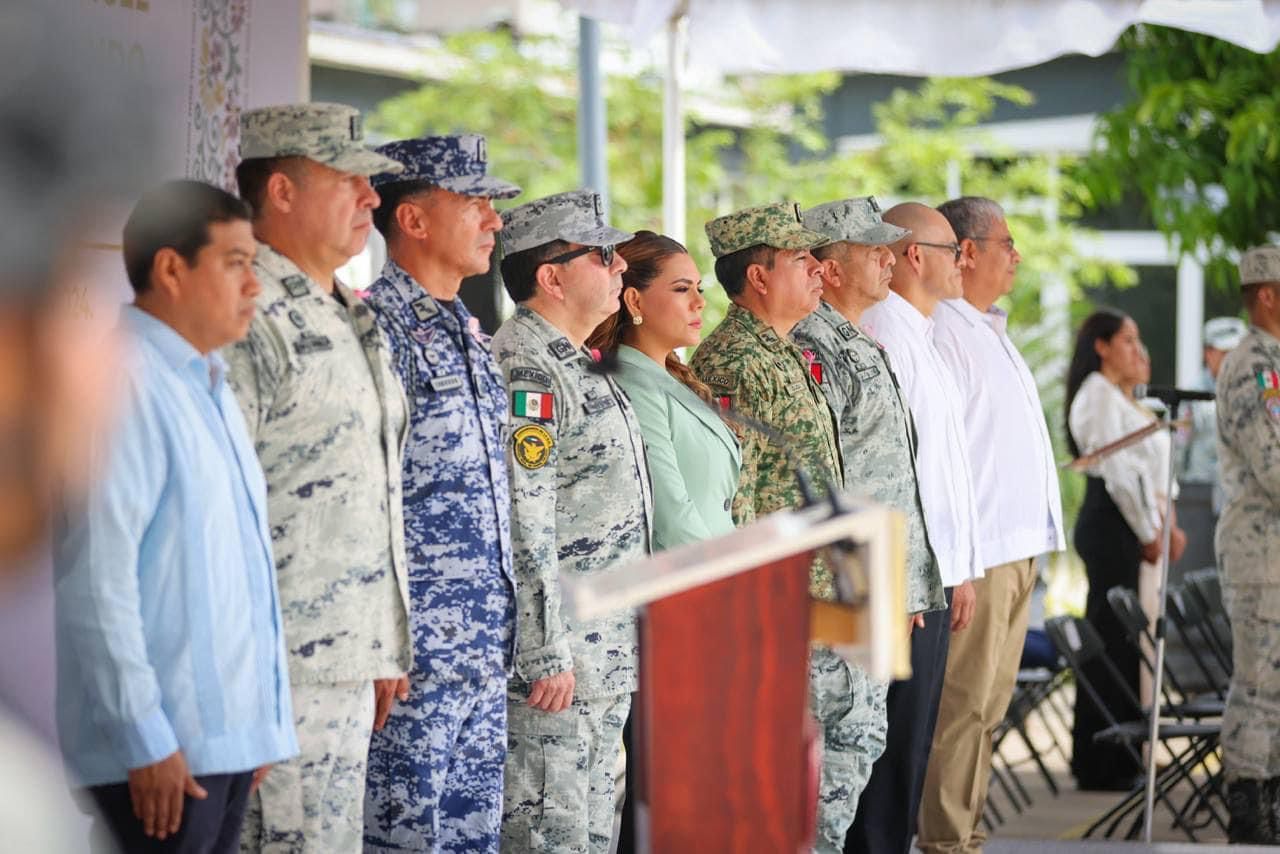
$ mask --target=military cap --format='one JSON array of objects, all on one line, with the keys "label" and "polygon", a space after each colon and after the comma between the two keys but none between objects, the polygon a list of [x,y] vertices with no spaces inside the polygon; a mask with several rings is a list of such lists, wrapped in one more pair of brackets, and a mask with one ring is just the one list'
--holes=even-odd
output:
[{"label": "military cap", "polygon": [[398,162],[406,168],[399,174],[383,173],[373,176],[372,182],[375,187],[406,181],[423,181],[463,195],[502,199],[514,198],[521,193],[521,188],[516,185],[487,175],[487,153],[485,136],[478,134],[456,134],[400,140],[376,147],[377,152]]},{"label": "military cap", "polygon": [[782,202],[740,210],[705,223],[705,229],[713,254],[718,258],[753,246],[764,245],[779,249],[811,249],[832,242],[823,233],[809,229],[804,224],[798,203]]},{"label": "military cap", "polygon": [[1237,317],[1215,317],[1206,322],[1203,328],[1203,336],[1204,346],[1223,351],[1230,351],[1247,335],[1247,325]]},{"label": "military cap", "polygon": [[363,143],[363,128],[359,111],[347,105],[328,103],[304,103],[257,108],[243,113],[240,120],[240,151],[242,159],[286,157],[305,157],[343,172],[367,176],[385,172],[403,172],[403,165],[368,148]]},{"label": "military cap", "polygon": [[824,203],[802,211],[803,224],[811,230],[823,233],[833,242],[846,242],[864,245],[884,245],[893,243],[911,234],[910,230],[882,221],[881,210],[874,197],[868,196]]},{"label": "military cap", "polygon": [[1266,245],[1249,248],[1240,259],[1239,269],[1242,286],[1259,283],[1270,282],[1280,282],[1280,247]]},{"label": "military cap", "polygon": [[509,255],[559,240],[590,246],[614,245],[631,239],[634,235],[614,228],[604,221],[601,195],[589,190],[577,190],[549,196],[529,202],[503,212],[503,228],[499,234],[504,254]]}]

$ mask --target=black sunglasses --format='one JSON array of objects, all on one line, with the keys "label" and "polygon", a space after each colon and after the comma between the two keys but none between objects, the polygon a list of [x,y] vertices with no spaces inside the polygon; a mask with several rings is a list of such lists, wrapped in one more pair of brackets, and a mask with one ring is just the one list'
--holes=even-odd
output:
[{"label": "black sunglasses", "polygon": [[602,264],[606,267],[610,267],[615,256],[615,246],[610,244],[599,246],[586,246],[551,258],[543,263],[558,264],[567,263],[581,256],[598,250]]}]

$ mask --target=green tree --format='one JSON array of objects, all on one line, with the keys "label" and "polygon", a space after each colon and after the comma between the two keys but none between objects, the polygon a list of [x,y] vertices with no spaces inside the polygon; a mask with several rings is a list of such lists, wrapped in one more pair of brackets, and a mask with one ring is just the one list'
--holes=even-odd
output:
[{"label": "green tree", "polygon": [[1265,55],[1204,35],[1157,26],[1140,26],[1127,31],[1118,44],[1125,54],[1133,101],[1100,117],[1097,144],[1080,171],[1092,205],[1117,204],[1126,192],[1139,191],[1156,225],[1184,253],[1205,251],[1210,261],[1210,280],[1222,285],[1235,280],[1226,252],[1265,242],[1280,228],[1280,138],[1275,121],[1280,111],[1280,48]]}]

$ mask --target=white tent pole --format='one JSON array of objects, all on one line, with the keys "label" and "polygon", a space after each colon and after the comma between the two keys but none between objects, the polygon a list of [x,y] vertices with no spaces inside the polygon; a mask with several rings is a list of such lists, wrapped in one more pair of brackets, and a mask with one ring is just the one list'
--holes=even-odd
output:
[{"label": "white tent pole", "polygon": [[667,65],[664,80],[663,119],[663,229],[665,234],[682,243],[687,243],[686,200],[686,157],[684,112],[682,100],[682,78],[687,36],[687,20],[682,8],[669,19],[667,30]]},{"label": "white tent pole", "polygon": [[607,216],[609,202],[608,171],[606,152],[606,128],[605,105],[599,62],[599,24],[587,16],[579,16],[578,70],[579,78],[578,125],[579,161],[582,186],[599,194]]}]

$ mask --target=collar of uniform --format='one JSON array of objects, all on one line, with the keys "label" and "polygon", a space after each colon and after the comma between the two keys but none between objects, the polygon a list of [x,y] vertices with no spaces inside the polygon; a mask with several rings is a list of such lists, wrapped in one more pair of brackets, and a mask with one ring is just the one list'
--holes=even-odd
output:
[{"label": "collar of uniform", "polygon": [[866,334],[854,323],[847,318],[836,308],[824,300],[820,300],[818,308],[814,311],[814,315],[825,322],[834,330],[838,331],[846,325],[852,328],[857,338],[867,338]]},{"label": "collar of uniform", "polygon": [[[514,317],[521,319],[525,325],[530,327],[535,331],[539,342],[548,344],[560,338],[568,339],[566,334],[540,314],[522,303],[516,306]],[[589,352],[583,347],[577,347],[577,352],[586,358],[590,358]]]},{"label": "collar of uniform", "polygon": [[[1251,334],[1257,334],[1261,338],[1264,345],[1275,348],[1280,348],[1280,339],[1273,335],[1269,332],[1251,323],[1248,328]],[[1241,345],[1237,345],[1238,350]]]},{"label": "collar of uniform", "polygon": [[753,335],[770,350],[785,349],[786,343],[776,332],[773,328],[747,309],[736,303],[732,303],[726,315],[726,319],[737,323],[745,330]]},{"label": "collar of uniform", "polygon": [[925,338],[930,338],[935,323],[931,318],[924,315],[913,305],[896,292],[891,290],[887,298],[882,304],[888,312],[898,317],[909,326],[914,333]]},{"label": "collar of uniform", "polygon": [[276,281],[281,281],[290,276],[300,276],[307,281],[309,287],[318,287],[308,275],[304,273],[296,263],[267,244],[259,241],[257,245],[257,253],[255,257],[255,263],[262,268],[268,277]]}]

